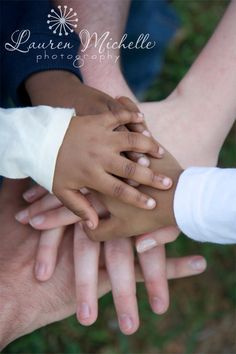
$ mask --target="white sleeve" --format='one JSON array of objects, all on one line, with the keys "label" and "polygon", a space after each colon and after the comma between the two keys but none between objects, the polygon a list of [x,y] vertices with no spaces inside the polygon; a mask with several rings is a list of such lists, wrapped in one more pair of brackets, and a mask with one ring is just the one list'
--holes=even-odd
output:
[{"label": "white sleeve", "polygon": [[52,190],[53,179],[57,156],[65,134],[70,122],[71,118],[75,114],[74,109],[54,108],[46,106],[10,109],[4,109],[0,108],[0,175],[10,178],[23,178],[30,177],[51,192]]},{"label": "white sleeve", "polygon": [[181,230],[189,237],[197,241],[206,242],[219,243],[223,244],[236,243],[236,169],[205,168],[191,167],[184,171],[180,177],[177,187],[174,199],[174,211],[177,224]]}]

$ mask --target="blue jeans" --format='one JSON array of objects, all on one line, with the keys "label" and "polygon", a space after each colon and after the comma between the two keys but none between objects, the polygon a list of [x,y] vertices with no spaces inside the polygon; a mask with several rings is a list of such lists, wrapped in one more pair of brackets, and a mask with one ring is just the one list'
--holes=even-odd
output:
[{"label": "blue jeans", "polygon": [[165,0],[133,0],[131,6],[126,29],[126,33],[128,34],[128,42],[133,41],[135,42],[141,33],[150,34],[150,41],[156,41],[156,46],[152,49],[143,49],[135,50],[123,49],[121,55],[123,73],[129,85],[136,95],[140,95],[146,91],[150,85],[158,75],[162,66],[165,50],[170,40],[173,36],[179,26],[179,20],[175,12]]}]

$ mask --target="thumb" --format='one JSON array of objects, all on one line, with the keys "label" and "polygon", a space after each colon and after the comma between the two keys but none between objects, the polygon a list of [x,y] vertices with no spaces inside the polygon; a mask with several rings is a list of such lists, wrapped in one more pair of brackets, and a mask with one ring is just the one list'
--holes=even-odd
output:
[{"label": "thumb", "polygon": [[88,228],[92,230],[96,228],[98,225],[98,216],[95,210],[91,205],[88,200],[83,194],[76,190],[66,190],[59,198],[65,206],[69,209],[75,214],[80,217],[82,221],[85,221]]}]

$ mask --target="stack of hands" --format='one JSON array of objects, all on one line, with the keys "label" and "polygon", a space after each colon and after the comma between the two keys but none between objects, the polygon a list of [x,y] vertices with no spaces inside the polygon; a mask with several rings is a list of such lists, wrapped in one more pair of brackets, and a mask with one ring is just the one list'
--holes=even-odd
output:
[{"label": "stack of hands", "polygon": [[[178,163],[152,136],[144,121],[144,116],[130,99],[123,97],[116,99],[83,85],[70,74],[49,72],[34,75],[26,84],[33,104],[58,105],[58,100],[62,106],[74,106],[78,116],[72,118],[58,155],[52,188],[55,195],[50,194],[42,187],[36,185],[23,192],[23,199],[30,204],[15,215],[16,219],[24,225],[28,224],[36,230],[42,230],[39,242],[34,267],[36,279],[46,283],[57,274],[58,253],[68,234],[72,234],[74,240],[73,247],[76,297],[76,312],[79,322],[85,325],[93,324],[97,317],[97,303],[99,284],[99,268],[105,267],[113,294],[121,331],[126,334],[134,333],[139,325],[138,309],[136,297],[136,287],[135,264],[138,264],[145,282],[152,310],[158,314],[164,313],[169,305],[168,278],[168,269],[172,269],[173,274],[177,277],[201,273],[206,267],[205,260],[199,256],[166,261],[164,243],[174,241],[179,234],[173,212],[173,201],[175,188],[182,169]],[[56,79],[63,76],[63,84],[58,85],[60,92],[40,90],[37,92],[33,90],[33,83],[39,84],[48,77],[48,84],[54,74]],[[93,107],[86,103],[87,95],[93,98]],[[75,104],[76,97],[80,97],[82,101]],[[151,239],[149,233],[158,229]],[[157,247],[145,253],[149,248]],[[44,81],[44,88],[49,86]],[[135,256],[135,247],[138,252]]]},{"label": "stack of hands", "polygon": [[[214,93],[207,85],[203,77],[207,71],[208,59],[203,62],[199,59],[184,80],[168,98],[160,102],[137,104],[125,82],[118,66],[105,67],[105,73],[99,66],[98,75],[91,75],[92,70],[83,69],[84,84],[71,72],[60,70],[44,71],[31,75],[24,84],[32,106],[73,107],[74,115],[70,120],[56,159],[55,169],[44,185],[30,185],[28,180],[14,182],[5,178],[0,193],[0,212],[1,236],[0,266],[1,299],[5,299],[1,304],[0,328],[2,335],[0,342],[2,347],[14,339],[35,329],[68,316],[75,312],[80,323],[89,326],[96,321],[98,310],[98,298],[111,290],[113,295],[120,328],[124,334],[132,334],[139,328],[139,321],[135,282],[144,280],[152,310],[158,314],[163,314],[169,307],[168,279],[178,278],[201,273],[206,269],[206,260],[200,256],[190,256],[177,259],[166,259],[164,243],[175,241],[179,234],[174,211],[174,197],[179,178],[185,168],[192,166],[215,166],[221,146],[234,120],[235,100],[231,94],[225,97],[225,105],[218,109],[206,102],[203,91],[213,98],[221,97],[222,92],[215,87]],[[213,41],[208,46],[208,58],[212,58],[216,50]],[[233,76],[226,71],[225,77],[228,84],[234,86]],[[211,136],[204,133],[212,127],[213,118],[215,125]],[[111,77],[108,83],[104,83],[104,77]],[[218,67],[222,64],[218,55]],[[48,171],[42,171],[45,177]],[[104,92],[109,92],[114,98]]]}]

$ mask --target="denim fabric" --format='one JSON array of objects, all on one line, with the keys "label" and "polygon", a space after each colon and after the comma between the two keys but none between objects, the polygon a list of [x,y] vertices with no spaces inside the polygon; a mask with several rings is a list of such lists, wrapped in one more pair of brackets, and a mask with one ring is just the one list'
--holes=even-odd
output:
[{"label": "denim fabric", "polygon": [[[47,15],[50,11],[52,7],[51,1],[41,0],[0,0],[0,50],[1,64],[0,73],[1,77],[0,88],[0,107],[9,108],[9,97],[11,97],[14,103],[18,106],[29,105],[22,83],[23,84],[27,77],[34,73],[47,70],[65,70],[70,71],[80,77],[80,73],[78,69],[74,67],[69,60],[60,60],[60,49],[54,49],[53,54],[57,55],[57,59],[45,60],[36,64],[36,55],[42,54],[42,50],[36,50],[25,53],[17,51],[12,52],[5,49],[5,43],[10,41],[12,33],[17,30],[30,30],[31,34],[30,38],[30,42],[47,43],[52,37],[52,33],[47,24]],[[65,56],[69,55],[76,56],[80,44],[78,36],[74,32],[67,35],[67,40],[75,46],[71,49],[67,48],[63,50]],[[61,40],[59,36],[56,36],[54,41],[57,43]]]},{"label": "denim fabric", "polygon": [[[51,33],[46,24],[46,15],[50,11],[51,5],[49,1],[28,1],[15,1],[2,0],[0,4],[1,6],[1,35],[0,39],[1,61],[1,83],[0,98],[1,106],[8,107],[7,97],[12,97],[17,105],[23,105],[26,103],[22,94],[21,85],[30,74],[39,71],[58,69],[67,70],[71,71],[80,76],[79,70],[74,68],[72,64],[66,60],[62,62],[59,60],[48,60],[36,65],[35,60],[36,51],[25,55],[18,52],[9,52],[4,49],[4,44],[14,30],[30,28],[31,32],[32,41],[46,42],[51,37]],[[124,74],[129,84],[136,94],[141,93],[145,91],[160,71],[166,46],[178,27],[179,22],[175,13],[166,0],[133,0],[131,6],[127,23],[126,32],[128,35],[128,41],[136,41],[141,33],[150,33],[150,40],[157,43],[153,49],[123,50],[121,55]],[[79,44],[78,37],[73,33],[68,36],[70,41],[75,44],[73,50],[67,50],[69,54],[75,55],[78,49]]]},{"label": "denim fabric", "polygon": [[171,39],[179,26],[179,20],[174,10],[170,6],[166,0],[140,0],[142,1],[133,0],[131,6],[130,12],[127,24],[126,31],[129,41],[136,41],[138,37],[141,33],[150,33],[150,41],[154,41],[158,44],[151,50],[146,49],[134,50],[124,49],[122,52],[122,65],[124,74],[132,90],[138,95],[144,92],[150,85],[160,72],[162,66],[165,49]]}]

